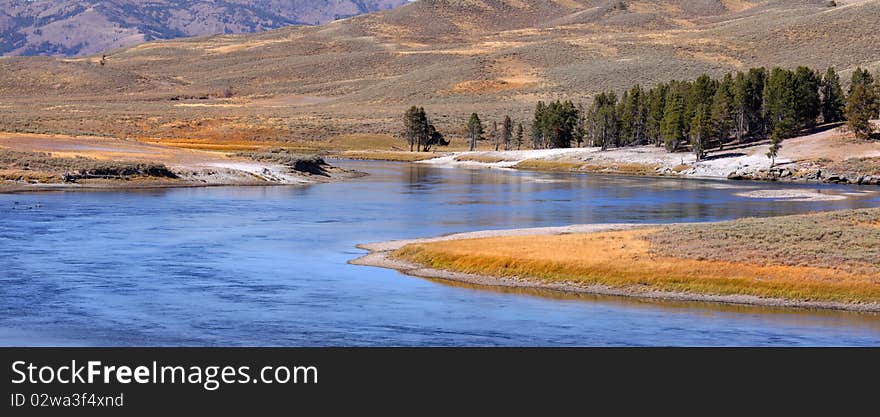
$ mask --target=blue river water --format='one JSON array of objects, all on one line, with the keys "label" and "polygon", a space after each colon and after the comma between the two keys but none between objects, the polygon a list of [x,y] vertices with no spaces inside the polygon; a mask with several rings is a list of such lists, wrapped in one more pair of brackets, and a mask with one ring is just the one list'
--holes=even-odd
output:
[{"label": "blue river water", "polygon": [[[822,210],[880,206],[880,195],[873,188],[617,177],[441,168],[402,163],[337,161],[343,166],[371,174],[354,180],[303,187],[282,186],[186,188],[131,191],[57,192],[0,195],[0,345],[13,346],[378,346],[804,346],[880,346],[879,315],[716,305],[707,303],[648,302],[616,297],[574,296],[476,288],[409,277],[392,270],[347,264],[362,253],[356,243],[429,236],[472,230],[588,223],[709,221],[750,216],[768,216]],[[816,188],[824,193],[853,194],[845,200],[814,202],[776,201],[736,196],[746,190],[788,188]]]}]

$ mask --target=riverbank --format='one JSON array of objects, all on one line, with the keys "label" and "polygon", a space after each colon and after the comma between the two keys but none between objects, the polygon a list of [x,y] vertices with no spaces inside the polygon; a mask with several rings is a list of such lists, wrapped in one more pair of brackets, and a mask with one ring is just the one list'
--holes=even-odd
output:
[{"label": "riverbank", "polygon": [[395,269],[409,275],[489,286],[535,288],[555,291],[657,299],[871,312],[880,312],[880,209],[868,209],[761,219],[745,219],[727,222],[673,225],[583,225],[553,228],[521,229],[467,233],[441,237],[358,245],[371,252],[351,263]]},{"label": "riverbank", "polygon": [[826,183],[880,185],[880,142],[854,140],[837,127],[784,141],[774,166],[766,154],[770,145],[765,141],[728,147],[722,150],[711,150],[704,160],[698,161],[692,153],[670,153],[661,147],[649,146],[614,148],[604,151],[598,148],[576,148],[496,151],[486,150],[454,152],[419,153],[384,151],[341,152],[337,156],[354,158],[404,161],[435,166],[510,169],[551,172],[567,172],[618,175],[687,178],[773,181],[803,183]]},{"label": "riverbank", "polygon": [[180,148],[161,144],[115,138],[54,135],[17,134],[0,134],[0,192],[13,192],[47,190],[102,189],[126,189],[242,185],[303,185],[335,181],[365,175],[333,166],[317,156],[295,153],[280,149],[232,153]]}]

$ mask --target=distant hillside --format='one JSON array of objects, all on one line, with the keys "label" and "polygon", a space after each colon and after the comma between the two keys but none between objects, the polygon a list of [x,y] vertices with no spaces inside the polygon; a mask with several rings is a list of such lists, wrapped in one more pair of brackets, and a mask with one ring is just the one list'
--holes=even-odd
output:
[{"label": "distant hillside", "polygon": [[161,0],[0,0],[0,55],[87,55],[110,49],[148,41],[200,35],[256,32],[296,24],[312,25],[373,11],[389,9],[406,3],[406,0],[209,0],[203,1]]},{"label": "distant hillside", "polygon": [[588,104],[595,92],[676,79],[692,79],[704,73],[715,76],[755,66],[808,66],[821,70],[835,65],[845,82],[856,66],[880,70],[880,0],[757,0],[420,0],[391,10],[366,14],[317,26],[294,26],[259,33],[221,35],[150,42],[111,51],[103,62],[100,55],[79,58],[7,57],[0,60],[0,126],[28,131],[74,132],[187,139],[206,136],[248,139],[322,139],[350,133],[399,134],[401,113],[410,105],[421,105],[431,112],[437,127],[456,134],[472,111],[489,120],[500,120],[507,114],[517,120],[527,120],[538,100],[570,99]]}]

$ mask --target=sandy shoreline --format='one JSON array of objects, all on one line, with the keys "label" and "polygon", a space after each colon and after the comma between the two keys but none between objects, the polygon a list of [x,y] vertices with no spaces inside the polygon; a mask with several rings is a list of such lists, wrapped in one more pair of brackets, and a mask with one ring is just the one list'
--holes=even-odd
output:
[{"label": "sandy shoreline", "polygon": [[567,282],[547,282],[509,277],[500,277],[466,273],[428,268],[418,264],[391,258],[390,253],[412,243],[422,243],[449,240],[487,237],[552,235],[623,230],[652,225],[638,224],[588,224],[557,227],[531,228],[480,231],[454,234],[431,238],[402,240],[361,244],[356,246],[370,253],[348,262],[352,264],[393,269],[410,276],[458,282],[489,287],[505,287],[535,289],[566,293],[630,297],[653,300],[700,302],[792,308],[837,310],[859,312],[880,312],[880,304],[852,304],[836,302],[792,300],[777,298],[765,298],[748,295],[719,295],[661,291],[629,287],[621,288],[598,285],[583,285]]},{"label": "sandy shoreline", "polygon": [[294,180],[287,180],[271,181],[254,178],[249,180],[236,176],[232,181],[228,178],[211,181],[195,181],[190,179],[172,180],[147,180],[143,181],[133,180],[105,180],[96,182],[74,183],[25,183],[8,181],[0,184],[0,194],[7,194],[41,192],[78,191],[130,191],[175,188],[231,187],[268,186],[304,186],[331,182],[360,177],[368,174],[355,171],[339,171],[327,177],[307,176],[301,176]]}]

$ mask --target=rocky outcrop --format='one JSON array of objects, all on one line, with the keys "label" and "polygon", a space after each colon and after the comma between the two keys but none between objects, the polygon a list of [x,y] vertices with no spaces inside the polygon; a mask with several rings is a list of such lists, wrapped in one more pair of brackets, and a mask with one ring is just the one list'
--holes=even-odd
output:
[{"label": "rocky outcrop", "polygon": [[785,181],[798,182],[814,182],[844,184],[869,185],[880,185],[880,175],[866,175],[858,173],[839,173],[827,171],[820,168],[797,169],[781,168],[772,168],[770,169],[753,171],[749,172],[739,171],[732,172],[726,177],[731,180]]}]

